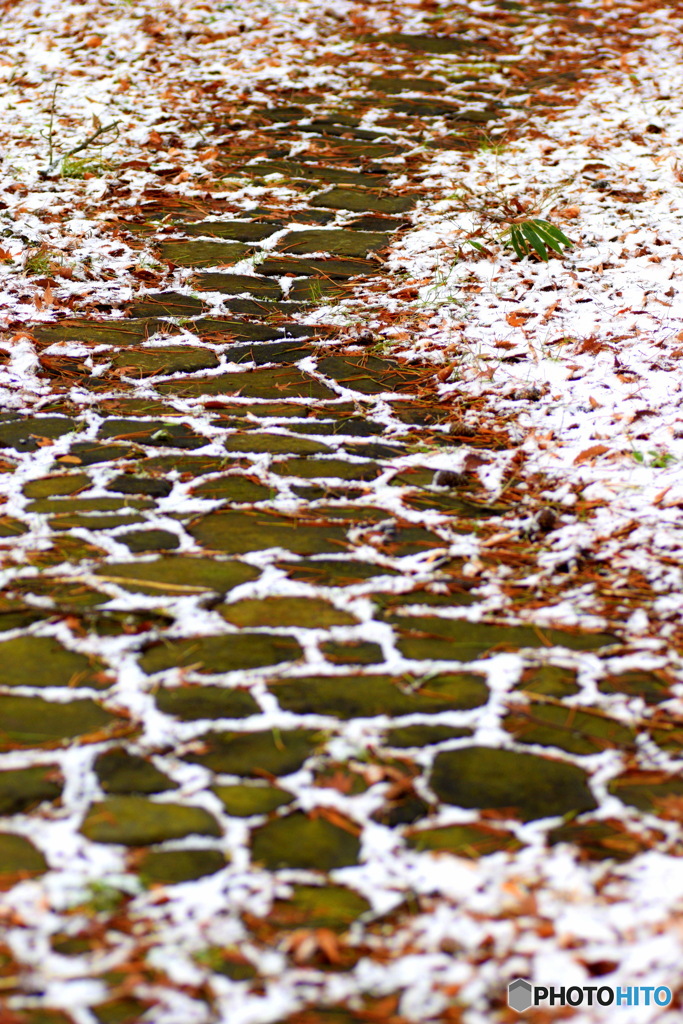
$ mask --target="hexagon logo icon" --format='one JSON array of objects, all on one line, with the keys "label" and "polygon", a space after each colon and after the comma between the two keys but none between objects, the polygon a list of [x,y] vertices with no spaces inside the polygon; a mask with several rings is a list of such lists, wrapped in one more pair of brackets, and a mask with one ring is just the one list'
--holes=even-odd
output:
[{"label": "hexagon logo icon", "polygon": [[532,1004],[532,986],[528,981],[521,979],[516,979],[508,985],[508,1005],[517,1012],[520,1013],[528,1009]]}]

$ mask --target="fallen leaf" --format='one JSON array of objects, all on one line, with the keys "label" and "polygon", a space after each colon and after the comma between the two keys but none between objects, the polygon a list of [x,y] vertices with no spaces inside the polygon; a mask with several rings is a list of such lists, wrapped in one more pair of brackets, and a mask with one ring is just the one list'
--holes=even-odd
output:
[{"label": "fallen leaf", "polygon": [[574,464],[577,465],[587,462],[600,456],[609,451],[609,446],[597,444],[579,453],[574,460]]}]

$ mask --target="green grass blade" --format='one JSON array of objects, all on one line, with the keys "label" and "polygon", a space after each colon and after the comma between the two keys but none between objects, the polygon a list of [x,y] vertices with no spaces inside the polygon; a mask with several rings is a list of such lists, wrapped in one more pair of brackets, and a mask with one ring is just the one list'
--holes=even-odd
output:
[{"label": "green grass blade", "polygon": [[528,253],[528,246],[514,225],[510,230],[510,242],[515,251],[516,254],[521,261]]},{"label": "green grass blade", "polygon": [[530,223],[523,223],[521,226],[522,233],[541,260],[548,263],[548,252],[542,240],[534,230]]},{"label": "green grass blade", "polygon": [[560,243],[551,234],[544,229],[537,220],[534,224],[534,229],[545,245],[562,256],[562,249]]}]

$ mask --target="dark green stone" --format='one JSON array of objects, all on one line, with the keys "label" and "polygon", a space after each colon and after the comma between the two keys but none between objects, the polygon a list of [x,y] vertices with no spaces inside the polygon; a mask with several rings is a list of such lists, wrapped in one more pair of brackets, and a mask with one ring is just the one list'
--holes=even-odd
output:
[{"label": "dark green stone", "polygon": [[415,679],[380,675],[330,676],[311,676],[274,682],[269,686],[283,709],[297,713],[311,713],[326,714],[347,720],[358,717],[373,717],[379,715],[403,715],[415,713],[431,714],[480,706],[487,699],[488,689],[481,678],[465,674],[437,676],[426,681],[420,686]]},{"label": "dark green stone", "polygon": [[45,873],[47,865],[44,857],[28,839],[20,835],[5,833],[0,833],[0,889],[5,888],[22,879]]},{"label": "dark green stone", "polygon": [[259,706],[251,695],[244,690],[210,686],[185,686],[176,688],[159,688],[155,694],[156,704],[161,711],[185,721],[222,718],[239,719],[260,713]]},{"label": "dark green stone", "polygon": [[376,92],[393,94],[405,91],[430,93],[443,91],[446,87],[446,82],[430,79],[407,77],[376,76],[367,80],[367,85]]},{"label": "dark green stone", "polygon": [[391,747],[402,748],[414,747],[418,748],[433,745],[453,739],[460,738],[472,735],[472,730],[465,728],[456,728],[445,726],[412,725],[408,726],[398,727],[388,730],[385,736],[385,744]]},{"label": "dark green stone", "polygon": [[431,786],[438,798],[446,803],[466,808],[494,809],[504,811],[525,821],[553,816],[561,816],[595,809],[597,805],[590,791],[586,773],[576,766],[559,760],[506,750],[475,746],[436,754],[431,777]]},{"label": "dark green stone", "polygon": [[593,710],[581,709],[574,706],[568,707],[557,704],[534,703],[525,708],[517,708],[505,717],[502,724],[519,742],[556,746],[575,754],[592,754],[608,749],[633,749],[635,742],[635,733],[616,720]]},{"label": "dark green stone", "polygon": [[304,276],[319,276],[323,278],[344,279],[360,276],[371,276],[377,274],[381,269],[379,264],[369,260],[349,258],[345,259],[323,258],[300,258],[284,256],[280,257],[267,257],[259,266],[259,270],[266,275],[283,276],[292,273],[295,277]]},{"label": "dark green stone", "polygon": [[177,784],[143,757],[130,754],[119,748],[102,753],[95,761],[94,769],[104,793],[115,795],[130,794],[153,794],[177,788]]},{"label": "dark green stone", "polygon": [[300,398],[312,400],[329,400],[336,397],[336,393],[310,375],[294,367],[282,366],[281,367],[231,373],[199,378],[183,378],[161,384],[155,389],[163,394],[171,393],[175,396],[182,397],[236,395],[247,398],[265,398],[275,400],[281,400],[287,398]]},{"label": "dark green stone", "polygon": [[65,495],[72,495],[91,486],[91,479],[87,474],[79,473],[63,474],[52,475],[30,481],[22,487],[22,492],[27,498],[37,499]]},{"label": "dark green stone", "polygon": [[199,848],[181,850],[149,851],[139,863],[138,871],[143,880],[150,884],[178,884],[214,874],[224,868],[226,864],[225,856],[218,850]]},{"label": "dark green stone", "polygon": [[293,476],[305,479],[336,479],[366,481],[373,480],[380,474],[382,468],[373,462],[353,462],[335,458],[324,459],[302,458],[292,458],[274,464],[272,468],[279,476]]},{"label": "dark green stone", "polygon": [[298,554],[332,553],[345,549],[346,533],[341,527],[318,525],[296,517],[264,512],[243,512],[228,510],[222,510],[209,514],[193,523],[188,532],[208,550],[240,554],[274,547],[283,548]]},{"label": "dark green stone", "polygon": [[408,50],[412,52],[440,55],[449,54],[475,53],[485,50],[491,49],[491,45],[486,43],[482,39],[475,42],[467,38],[459,38],[454,35],[442,35],[404,34],[396,32],[369,37],[367,41],[383,43],[391,47]]},{"label": "dark green stone", "polygon": [[344,256],[365,258],[369,252],[385,248],[391,238],[390,234],[375,232],[363,232],[334,229],[310,229],[291,232],[280,240],[279,247],[287,253],[303,255],[313,253],[323,252],[338,256]]},{"label": "dark green stone", "polygon": [[234,587],[259,577],[259,570],[240,562],[180,555],[176,556],[170,555],[146,562],[107,563],[95,570],[95,575],[118,583],[129,591],[153,595],[162,594],[179,595],[213,591],[223,594]]},{"label": "dark green stone", "polygon": [[653,848],[645,836],[630,832],[624,823],[614,820],[587,822],[588,823],[570,822],[551,830],[548,834],[548,841],[552,846],[561,843],[570,843],[579,847],[582,859],[599,860],[612,860],[622,863]]},{"label": "dark green stone", "polygon": [[201,737],[207,748],[204,753],[185,755],[184,760],[200,764],[214,772],[245,776],[284,776],[296,772],[317,747],[317,734],[310,730],[299,729],[295,730],[269,730],[249,733],[239,732],[210,732]]},{"label": "dark green stone", "polygon": [[632,697],[640,697],[647,703],[656,704],[670,698],[670,683],[663,677],[656,673],[640,671],[628,671],[618,675],[605,678],[598,683],[598,687],[601,692],[610,694],[619,693]]},{"label": "dark green stone", "polygon": [[311,201],[311,206],[348,210],[355,212],[365,212],[369,211],[391,215],[406,212],[414,207],[415,200],[406,196],[394,196],[376,192],[362,191],[338,187],[314,197]]},{"label": "dark green stone", "polygon": [[271,434],[260,432],[236,433],[228,436],[224,442],[226,451],[244,453],[262,453],[266,452],[274,454],[290,453],[300,455],[327,453],[331,450],[326,444],[303,437],[293,437],[282,434]]},{"label": "dark green stone", "polygon": [[256,668],[299,659],[303,653],[298,643],[289,637],[271,637],[256,633],[242,633],[220,636],[200,637],[192,639],[163,641],[149,648],[140,658],[140,666],[148,675],[174,667],[192,667],[194,671],[205,673],[218,673]]},{"label": "dark green stone", "polygon": [[397,645],[406,658],[447,660],[454,659],[464,661],[477,659],[483,655],[502,651],[555,646],[563,646],[571,650],[596,650],[603,646],[619,643],[618,639],[608,634],[592,633],[579,634],[543,627],[501,626],[428,616],[393,616],[388,620],[403,628]]},{"label": "dark green stone", "polygon": [[143,456],[143,450],[131,445],[109,445],[93,442],[80,442],[71,444],[68,455],[69,459],[76,458],[81,465],[87,466],[106,462]]},{"label": "dark green stone", "polygon": [[216,609],[226,621],[243,628],[264,626],[279,627],[327,628],[340,625],[355,625],[358,620],[348,612],[336,608],[324,600],[304,597],[272,597],[263,599],[245,599],[220,606]]},{"label": "dark green stone", "polygon": [[580,689],[576,682],[576,672],[562,667],[546,664],[529,670],[524,675],[521,681],[516,688],[531,693],[558,698],[562,698],[575,695]]},{"label": "dark green stone", "polygon": [[395,363],[372,356],[330,356],[319,361],[318,366],[319,371],[337,381],[345,387],[364,394],[375,394],[400,390],[424,377],[424,371],[399,366]]},{"label": "dark green stone", "polygon": [[131,552],[140,552],[170,550],[178,548],[180,544],[179,538],[176,534],[169,531],[158,529],[130,531],[120,536],[119,540],[128,547]]},{"label": "dark green stone", "polygon": [[203,369],[215,368],[220,364],[216,355],[212,350],[196,348],[189,346],[171,346],[138,350],[128,350],[116,355],[112,362],[112,368],[129,377],[136,378],[154,375],[163,375],[181,372],[188,373]]},{"label": "dark green stone", "polygon": [[[44,801],[55,801],[62,795],[62,786],[57,765],[40,765],[42,766],[23,769],[0,771],[0,815],[10,815],[27,812]],[[0,873],[3,868],[0,863]]]},{"label": "dark green stone", "polygon": [[285,817],[275,819],[252,831],[252,860],[270,870],[289,868],[328,871],[357,864],[361,844],[354,834],[333,824],[321,816],[311,818],[302,812],[295,812]]},{"label": "dark green stone", "polygon": [[193,286],[202,291],[215,291],[230,295],[239,295],[245,293],[259,298],[277,300],[283,296],[279,283],[263,277],[250,276],[238,274],[202,272],[193,277]]},{"label": "dark green stone", "polygon": [[80,830],[87,838],[95,842],[123,844],[129,846],[144,846],[184,837],[192,834],[214,836],[220,836],[221,830],[215,819],[204,808],[168,803],[157,803],[135,795],[110,796],[91,805]]},{"label": "dark green stone", "polygon": [[139,510],[153,508],[153,502],[144,499],[132,498],[108,498],[104,497],[88,498],[81,498],[58,497],[54,498],[40,498],[30,502],[27,506],[27,512],[51,515],[57,515],[69,513],[98,511],[103,512],[135,509]]},{"label": "dark green stone", "polygon": [[212,789],[222,802],[227,813],[234,817],[248,817],[254,815],[269,814],[279,808],[291,803],[295,799],[293,795],[273,786],[253,784],[243,784],[241,785],[217,786]]},{"label": "dark green stone", "polygon": [[133,303],[129,308],[130,315],[138,317],[175,317],[182,318],[195,315],[202,312],[204,308],[204,304],[202,300],[193,296],[181,294],[170,291],[147,295]]},{"label": "dark green stone", "polygon": [[375,174],[361,173],[343,168],[300,163],[284,160],[272,160],[249,164],[241,167],[241,172],[253,175],[255,177],[279,173],[289,179],[317,180],[330,183],[351,185],[372,188],[381,188],[387,186],[391,181],[385,174]]},{"label": "dark green stone", "polygon": [[203,448],[208,442],[207,438],[197,434],[186,424],[160,421],[146,422],[137,420],[115,419],[109,419],[100,428],[98,436],[102,438],[129,441],[139,444],[187,449]]},{"label": "dark green stone", "polygon": [[240,503],[250,503],[264,500],[271,496],[271,489],[250,479],[241,476],[227,475],[222,477],[205,482],[192,490],[194,496],[201,498],[230,501]]},{"label": "dark green stone", "polygon": [[52,703],[39,698],[0,695],[0,741],[21,746],[32,746],[72,739],[77,736],[100,732],[117,723],[122,724],[122,720],[107,712],[90,699],[70,701],[66,703]]},{"label": "dark green stone", "polygon": [[2,667],[2,683],[6,686],[28,686],[37,687],[56,686],[75,687],[79,686],[100,687],[108,685],[106,681],[95,678],[97,674],[102,672],[102,665],[91,658],[68,650],[53,638],[29,636],[16,637],[0,643],[0,663]]},{"label": "dark green stone", "polygon": [[320,649],[327,660],[334,664],[349,664],[353,665],[376,664],[381,663],[384,658],[380,645],[365,641],[351,641],[347,642],[327,641],[320,644]]},{"label": "dark green stone", "polygon": [[397,571],[381,566],[351,560],[313,559],[302,559],[296,562],[284,562],[277,565],[292,579],[321,586],[347,586],[373,577],[390,576],[398,575]]},{"label": "dark green stone", "polygon": [[214,267],[233,264],[245,257],[250,251],[249,246],[236,242],[222,242],[200,241],[193,242],[177,241],[168,241],[159,243],[158,249],[161,258],[181,267]]},{"label": "dark green stone", "polygon": [[107,485],[107,490],[122,493],[137,495],[137,494],[148,495],[152,497],[166,497],[172,490],[172,483],[166,480],[143,476],[138,476],[131,474],[126,474],[117,477]]},{"label": "dark green stone", "polygon": [[212,237],[242,242],[251,242],[263,240],[285,226],[275,221],[269,223],[234,220],[227,220],[223,221],[205,221],[193,223],[176,223],[173,230],[191,237]]},{"label": "dark green stone", "polygon": [[63,320],[55,324],[45,324],[34,327],[31,332],[40,343],[53,344],[58,342],[69,341],[116,346],[137,344],[167,326],[154,319],[126,319],[103,321],[80,319]]},{"label": "dark green stone", "polygon": [[22,452],[36,451],[42,438],[55,439],[76,429],[76,424],[74,420],[61,417],[18,417],[4,420],[0,422],[0,448],[12,448]]},{"label": "dark green stone", "polygon": [[291,897],[275,900],[268,916],[268,922],[278,929],[288,931],[301,928],[324,928],[340,933],[346,932],[353,922],[372,908],[366,899],[351,889],[342,886],[330,885],[323,886],[303,885],[294,885]]},{"label": "dark green stone", "polygon": [[515,852],[523,845],[509,832],[477,824],[468,824],[425,829],[411,832],[407,838],[407,843],[409,847],[418,851],[435,851],[449,853],[469,859],[477,859],[500,851]]},{"label": "dark green stone", "polygon": [[659,814],[661,817],[680,821],[680,808],[683,803],[683,778],[669,775],[665,772],[631,771],[612,780],[607,786],[610,794],[619,798],[625,803],[635,807],[644,812]]}]

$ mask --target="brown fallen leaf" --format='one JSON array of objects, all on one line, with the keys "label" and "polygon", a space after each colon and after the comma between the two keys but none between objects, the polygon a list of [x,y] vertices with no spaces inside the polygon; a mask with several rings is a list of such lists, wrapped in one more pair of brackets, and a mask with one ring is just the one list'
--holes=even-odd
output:
[{"label": "brown fallen leaf", "polygon": [[609,446],[597,444],[587,449],[578,454],[574,460],[574,464],[577,465],[590,461],[609,451]]},{"label": "brown fallen leaf", "polygon": [[506,313],[506,320],[510,325],[515,327],[522,326],[531,318],[537,314],[521,310]]}]

